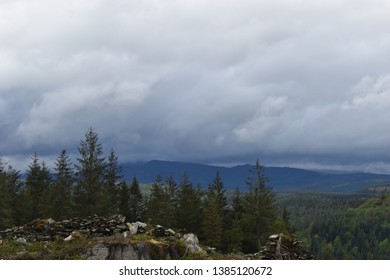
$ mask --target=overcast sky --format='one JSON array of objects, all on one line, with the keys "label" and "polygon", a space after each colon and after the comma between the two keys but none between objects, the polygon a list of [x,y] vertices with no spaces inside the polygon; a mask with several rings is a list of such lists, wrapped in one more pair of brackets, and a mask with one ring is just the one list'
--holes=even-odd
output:
[{"label": "overcast sky", "polygon": [[121,161],[132,161],[158,159],[230,164],[247,162],[252,164],[258,158],[267,165],[356,170],[390,173],[390,2],[386,0],[225,0],[221,1],[197,0],[67,0],[0,0],[0,156],[18,168],[25,168],[34,152],[49,163],[56,159],[62,149],[76,155],[77,147],[88,127],[93,127],[99,135],[105,151],[114,148]]}]

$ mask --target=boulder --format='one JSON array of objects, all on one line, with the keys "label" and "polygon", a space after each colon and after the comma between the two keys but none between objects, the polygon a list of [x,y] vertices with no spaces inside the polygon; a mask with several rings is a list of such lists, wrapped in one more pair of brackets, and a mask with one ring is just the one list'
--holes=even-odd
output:
[{"label": "boulder", "polygon": [[186,247],[186,253],[184,254],[206,254],[206,251],[202,249],[199,245],[199,241],[196,235],[192,233],[190,233],[184,235],[181,240],[185,243]]}]

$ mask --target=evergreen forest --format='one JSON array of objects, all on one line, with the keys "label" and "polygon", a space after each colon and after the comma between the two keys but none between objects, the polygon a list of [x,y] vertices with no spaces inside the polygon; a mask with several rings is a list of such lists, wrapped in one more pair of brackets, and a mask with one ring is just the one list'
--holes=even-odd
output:
[{"label": "evergreen forest", "polygon": [[272,233],[282,233],[296,236],[314,255],[316,259],[390,259],[390,195],[379,194],[368,197],[364,195],[333,195],[296,193],[284,195],[274,193],[264,174],[264,168],[258,160],[254,167],[248,171],[247,190],[225,191],[223,179],[218,171],[207,186],[194,185],[188,175],[184,173],[180,181],[175,181],[171,176],[164,178],[157,174],[153,183],[147,187],[139,183],[136,177],[127,182],[123,179],[118,157],[112,148],[106,156],[97,133],[91,127],[87,132],[77,148],[79,154],[73,161],[65,149],[60,152],[52,170],[36,154],[32,155],[31,160],[25,175],[0,158],[0,230],[24,224],[38,218],[50,218],[60,220],[93,215],[106,216],[121,214],[129,221],[143,221],[150,224],[173,228],[197,234],[202,243],[225,253],[234,252],[254,253],[259,251]]}]

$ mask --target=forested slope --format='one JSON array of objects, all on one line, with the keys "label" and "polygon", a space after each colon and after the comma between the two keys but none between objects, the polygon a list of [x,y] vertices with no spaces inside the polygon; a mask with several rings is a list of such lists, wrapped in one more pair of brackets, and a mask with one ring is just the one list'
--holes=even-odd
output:
[{"label": "forested slope", "polygon": [[362,196],[343,196],[305,195],[286,197],[279,200],[279,204],[283,207],[287,207],[290,213],[291,223],[296,227],[296,235],[301,238],[317,259],[390,259],[390,195],[383,194],[373,198],[368,199]]}]

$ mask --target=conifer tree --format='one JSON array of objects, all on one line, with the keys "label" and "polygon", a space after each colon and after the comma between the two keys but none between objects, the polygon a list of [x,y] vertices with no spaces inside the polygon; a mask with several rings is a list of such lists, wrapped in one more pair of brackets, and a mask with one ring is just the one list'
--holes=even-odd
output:
[{"label": "conifer tree", "polygon": [[241,219],[240,219],[236,216],[233,220],[231,225],[227,232],[226,236],[227,236],[226,244],[226,248],[227,252],[238,252],[242,251],[242,245],[244,238],[244,233],[242,228]]},{"label": "conifer tree", "polygon": [[193,186],[187,174],[188,173],[184,173],[178,189],[178,206],[176,216],[178,224],[181,227],[189,231],[195,233],[200,231],[201,225],[201,199],[200,194]]},{"label": "conifer tree", "polygon": [[131,216],[132,215],[130,207],[130,189],[128,184],[124,181],[119,184],[119,206],[118,204],[119,209],[119,213],[126,217],[127,222],[128,221],[132,221]]},{"label": "conifer tree", "polygon": [[15,223],[15,219],[13,205],[13,198],[15,189],[13,185],[9,175],[5,169],[6,165],[0,157],[0,229],[4,229],[12,227]]},{"label": "conifer tree", "polygon": [[78,216],[85,216],[94,214],[101,215],[105,215],[105,214],[101,206],[103,185],[104,185],[104,177],[106,165],[106,159],[103,155],[103,150],[102,146],[99,142],[98,134],[91,128],[85,133],[85,139],[80,141],[78,149],[80,156],[77,160],[78,164],[75,165],[77,173],[75,192],[75,206]]},{"label": "conifer tree", "polygon": [[66,219],[72,216],[73,207],[72,206],[72,196],[74,180],[74,174],[71,161],[66,151],[67,150],[62,150],[59,156],[55,162],[54,173],[54,178],[52,187],[51,192],[52,201],[51,206],[51,216],[56,220],[61,220]]},{"label": "conifer tree", "polygon": [[246,234],[246,246],[245,250],[250,251],[258,251],[267,239],[269,234],[272,233],[272,226],[276,217],[276,208],[274,200],[274,195],[271,187],[267,185],[267,180],[264,174],[264,167],[257,161],[255,166],[251,171],[251,175],[248,179],[247,183],[249,190],[244,197],[243,204],[243,212],[242,221]]},{"label": "conifer tree", "polygon": [[130,212],[129,221],[133,222],[141,219],[143,215],[143,196],[140,190],[140,186],[138,180],[134,177],[130,187]]},{"label": "conifer tree", "polygon": [[217,205],[216,205],[219,212],[221,219],[224,215],[224,211],[227,205],[227,203],[226,192],[224,188],[224,184],[219,172],[218,170],[214,179],[210,185],[209,183],[208,191],[208,195],[207,193],[208,198],[214,197]]},{"label": "conifer tree", "polygon": [[28,220],[32,220],[38,218],[45,218],[51,214],[49,212],[50,208],[50,201],[49,192],[52,180],[50,172],[43,160],[40,164],[36,153],[31,157],[32,161],[29,166],[27,173],[26,182],[25,182],[28,195],[30,201],[29,205],[25,206],[29,207],[28,212]]},{"label": "conifer tree", "polygon": [[168,214],[169,220],[165,226],[170,227],[177,227],[176,215],[178,206],[178,189],[177,184],[173,178],[174,177],[170,176],[166,178],[165,185],[165,191],[167,195],[168,199],[168,205],[169,209],[168,210]]},{"label": "conifer tree", "polygon": [[206,245],[220,249],[222,246],[222,239],[223,229],[221,215],[218,202],[216,196],[212,196],[207,199],[204,216],[202,223],[202,231],[203,241]]},{"label": "conifer tree", "polygon": [[225,251],[230,252],[237,252],[242,250],[242,245],[244,237],[244,234],[242,226],[243,206],[243,196],[241,192],[238,187],[237,187],[232,196],[231,206],[228,212],[229,221],[225,236],[224,243],[225,241],[225,248],[224,246]]},{"label": "conifer tree", "polygon": [[119,196],[118,198],[119,193],[117,183],[122,177],[120,174],[121,170],[118,161],[118,157],[113,149],[111,149],[107,161],[107,165],[105,175],[105,182],[103,186],[102,211],[107,214],[113,214],[118,212],[119,204]]},{"label": "conifer tree", "polygon": [[147,216],[153,223],[162,225],[167,226],[167,223],[169,223],[169,198],[167,193],[165,190],[161,176],[158,174],[152,186],[151,193],[147,205]]}]

